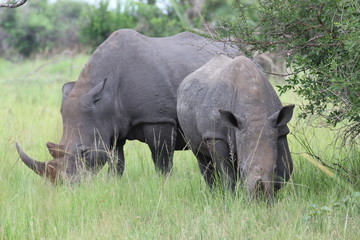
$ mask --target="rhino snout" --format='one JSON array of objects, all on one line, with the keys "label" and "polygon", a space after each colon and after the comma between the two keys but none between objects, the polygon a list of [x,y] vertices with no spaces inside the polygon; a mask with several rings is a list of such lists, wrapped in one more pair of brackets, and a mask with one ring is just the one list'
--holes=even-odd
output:
[{"label": "rhino snout", "polygon": [[255,195],[259,196],[263,195],[267,200],[271,201],[273,199],[274,191],[273,182],[271,179],[270,181],[264,180],[261,178],[259,178],[256,183],[255,186]]},{"label": "rhino snout", "polygon": [[245,181],[245,185],[249,194],[250,198],[258,198],[256,197],[264,196],[267,200],[271,200],[273,198],[274,192],[274,183],[272,177],[265,176],[264,174],[259,175],[258,173],[263,173],[263,168],[259,168],[254,171],[256,173],[251,176],[248,176]]}]

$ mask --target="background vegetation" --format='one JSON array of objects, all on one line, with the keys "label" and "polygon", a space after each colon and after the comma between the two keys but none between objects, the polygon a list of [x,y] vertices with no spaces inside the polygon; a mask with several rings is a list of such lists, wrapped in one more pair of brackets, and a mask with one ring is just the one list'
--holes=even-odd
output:
[{"label": "background vegetation", "polygon": [[216,0],[202,1],[198,9],[197,0],[182,0],[160,1],[164,4],[156,4],[157,1],[118,0],[116,6],[110,5],[108,0],[100,0],[94,6],[83,1],[71,0],[60,0],[56,1],[42,0],[33,0],[16,9],[0,9],[0,54],[8,59],[15,60],[20,57],[30,57],[35,54],[51,55],[61,52],[66,49],[75,50],[94,49],[114,31],[121,28],[132,28],[148,36],[156,37],[173,35],[182,31],[196,27],[200,27],[203,20],[216,24],[214,18],[229,11],[230,7],[229,0],[225,1]]}]

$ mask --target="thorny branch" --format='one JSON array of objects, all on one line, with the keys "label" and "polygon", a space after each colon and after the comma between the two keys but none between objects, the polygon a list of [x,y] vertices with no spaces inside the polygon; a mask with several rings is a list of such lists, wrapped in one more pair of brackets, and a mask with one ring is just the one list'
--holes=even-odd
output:
[{"label": "thorny branch", "polygon": [[318,10],[317,15],[317,19],[319,23],[320,23],[322,27],[325,27],[325,25],[323,21],[322,22],[321,17],[323,10],[323,9],[325,5],[326,4],[321,4]]},{"label": "thorny branch", "polygon": [[21,6],[27,2],[27,0],[19,0],[13,3],[9,3],[10,0],[6,0],[4,3],[0,3],[0,8],[16,8]]}]

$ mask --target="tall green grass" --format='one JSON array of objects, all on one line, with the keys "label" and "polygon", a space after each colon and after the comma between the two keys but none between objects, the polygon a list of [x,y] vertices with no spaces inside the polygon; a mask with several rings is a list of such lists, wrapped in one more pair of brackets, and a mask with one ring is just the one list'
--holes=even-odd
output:
[{"label": "tall green grass", "polygon": [[[295,166],[291,181],[278,194],[274,205],[270,207],[265,202],[248,202],[241,191],[235,196],[227,192],[216,191],[210,192],[201,177],[194,157],[189,151],[175,152],[174,167],[171,175],[166,178],[156,175],[149,151],[145,145],[138,142],[127,142],[125,150],[126,164],[124,175],[120,178],[108,176],[105,168],[97,175],[85,180],[81,185],[61,185],[54,187],[28,169],[19,159],[15,148],[15,141],[19,142],[25,151],[34,158],[43,161],[52,159],[45,146],[47,141],[58,142],[62,133],[61,118],[59,111],[61,99],[61,87],[64,82],[76,80],[81,69],[88,57],[79,55],[73,58],[60,58],[56,63],[46,60],[37,60],[16,64],[0,60],[0,230],[0,239],[359,239],[360,227],[360,192],[359,180],[355,180],[351,183],[336,172],[331,177],[299,153],[306,151],[290,134],[289,140]],[[315,151],[326,161],[332,162],[334,155],[359,154],[338,149],[331,149],[327,147],[332,140],[332,133],[325,129],[312,129],[307,127],[304,133]],[[293,132],[297,133],[305,124],[294,119],[292,124]],[[354,170],[359,169],[359,159],[345,164],[347,168]],[[294,95],[283,96],[282,101],[288,103],[297,102]]]}]

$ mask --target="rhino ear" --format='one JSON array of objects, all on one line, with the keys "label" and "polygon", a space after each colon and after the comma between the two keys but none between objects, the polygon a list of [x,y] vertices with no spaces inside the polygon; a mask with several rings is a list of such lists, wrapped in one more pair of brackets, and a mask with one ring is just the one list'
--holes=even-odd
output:
[{"label": "rhino ear", "polygon": [[47,147],[49,151],[53,158],[60,158],[64,156],[65,152],[65,146],[57,144],[50,142],[48,142],[47,145]]},{"label": "rhino ear", "polygon": [[62,88],[62,92],[63,98],[64,100],[69,94],[73,88],[75,84],[75,82],[67,82],[69,83],[65,83]]},{"label": "rhino ear", "polygon": [[229,127],[238,128],[239,128],[243,125],[244,121],[245,120],[241,117],[232,113],[232,112],[225,110],[219,109],[220,115],[223,123]]},{"label": "rhino ear", "polygon": [[284,106],[278,111],[273,114],[268,118],[271,124],[278,127],[282,126],[286,124],[291,120],[293,113],[294,105],[286,105],[288,106]]},{"label": "rhino ear", "polygon": [[86,94],[86,99],[90,102],[94,104],[101,99],[104,88],[107,81],[107,78],[105,78],[102,82],[97,85],[91,90]]}]

